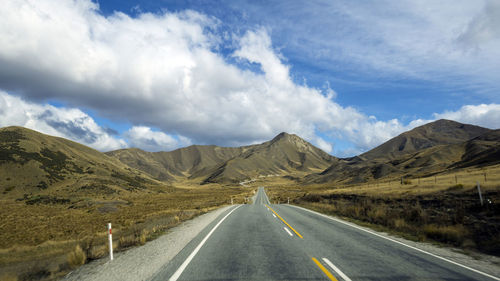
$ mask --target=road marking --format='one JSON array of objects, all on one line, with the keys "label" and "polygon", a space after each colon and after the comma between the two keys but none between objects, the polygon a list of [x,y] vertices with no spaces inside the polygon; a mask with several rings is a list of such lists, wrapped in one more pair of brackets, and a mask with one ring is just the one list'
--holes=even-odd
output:
[{"label": "road marking", "polygon": [[295,232],[297,236],[303,239],[303,236],[299,233],[292,227],[280,216],[268,205],[266,205],[272,212],[288,226],[291,230]]},{"label": "road marking", "polygon": [[322,258],[323,261],[329,266],[338,274],[341,276],[344,281],[353,281],[347,276],[338,268],[329,260],[326,258]]},{"label": "road marking", "polygon": [[285,226],[284,229],[290,236],[294,236],[293,235]]},{"label": "road marking", "polygon": [[495,280],[500,281],[500,278],[494,276],[484,272],[475,269],[461,264],[456,262],[431,253],[412,246],[406,244],[388,237],[383,236],[374,232],[367,230],[357,226],[350,223],[345,222],[339,219],[328,216],[299,206],[289,205],[295,208],[301,209],[323,217],[352,227],[371,234],[379,237],[393,242],[407,247],[426,254],[442,260],[477,273]]},{"label": "road marking", "polygon": [[276,215],[274,214],[272,214],[275,219],[276,217]]},{"label": "road marking", "polygon": [[335,281],[339,281],[322,265],[316,258],[312,257],[312,259],[316,264],[327,276],[330,280]]},{"label": "road marking", "polygon": [[228,213],[227,215],[223,217],[205,237],[195,249],[181,265],[169,280],[172,281],[176,281],[180,276],[188,265],[204,244],[212,234],[225,219],[233,212],[237,209],[243,205],[239,205]]}]

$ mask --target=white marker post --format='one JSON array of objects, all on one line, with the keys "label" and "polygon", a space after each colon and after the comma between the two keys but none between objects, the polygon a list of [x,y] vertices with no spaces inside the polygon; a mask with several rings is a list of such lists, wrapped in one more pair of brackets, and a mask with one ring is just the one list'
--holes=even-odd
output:
[{"label": "white marker post", "polygon": [[481,192],[479,180],[477,183],[477,189],[479,194],[480,202],[481,206],[483,206],[483,200]]},{"label": "white marker post", "polygon": [[231,196],[231,205],[233,205],[233,198]]},{"label": "white marker post", "polygon": [[109,244],[110,260],[113,260],[113,252],[112,235],[112,230],[111,223],[108,223],[108,232]]},{"label": "white marker post", "polygon": [[288,204],[290,204],[290,201],[288,196]]}]

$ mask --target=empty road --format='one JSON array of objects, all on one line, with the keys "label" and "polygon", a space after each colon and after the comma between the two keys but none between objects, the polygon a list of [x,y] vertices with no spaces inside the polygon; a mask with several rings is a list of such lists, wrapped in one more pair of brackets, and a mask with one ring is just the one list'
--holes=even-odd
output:
[{"label": "empty road", "polygon": [[153,280],[347,280],[500,280],[498,278],[402,244],[339,221],[295,206],[270,204],[263,188],[259,188],[253,199],[253,205],[236,205],[225,212],[195,238],[170,262],[157,273]]}]

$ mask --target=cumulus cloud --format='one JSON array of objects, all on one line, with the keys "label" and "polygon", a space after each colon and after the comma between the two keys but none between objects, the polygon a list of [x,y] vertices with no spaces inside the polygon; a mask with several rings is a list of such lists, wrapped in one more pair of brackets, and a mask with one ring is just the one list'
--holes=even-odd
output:
[{"label": "cumulus cloud", "polygon": [[462,107],[456,111],[446,111],[442,113],[433,114],[436,119],[448,119],[457,121],[463,123],[472,124],[481,126],[492,129],[500,129],[500,104],[481,104],[479,105],[466,105]]},{"label": "cumulus cloud", "polygon": [[11,126],[21,126],[36,130],[51,135],[66,138],[89,146],[102,151],[112,150],[126,147],[126,142],[122,139],[115,137],[107,129],[100,126],[88,115],[80,110],[75,108],[59,108],[49,105],[40,105],[27,102],[19,98],[0,91],[0,127]]},{"label": "cumulus cloud", "polygon": [[[42,102],[48,99],[62,101],[70,105],[93,109],[101,116],[125,120],[142,126],[133,126],[123,137],[132,145],[149,150],[170,149],[192,142],[225,145],[239,145],[268,140],[281,131],[298,134],[328,151],[332,149],[331,145],[318,136],[320,132],[351,141],[358,150],[366,150],[417,124],[404,125],[398,120],[380,121],[369,117],[354,108],[342,106],[334,101],[334,92],[296,84],[291,78],[289,65],[283,62],[282,55],[274,49],[268,32],[262,28],[252,29],[235,40],[236,48],[231,58],[256,65],[261,71],[253,71],[239,67],[217,52],[221,39],[217,32],[217,20],[194,11],[151,13],[138,13],[134,17],[118,12],[106,17],[100,13],[98,5],[88,0],[64,0],[55,2],[47,0],[5,0],[0,7],[0,87],[31,101]],[[124,140],[110,135],[87,115],[78,109],[65,109],[25,102],[4,93],[0,109],[17,120],[5,123],[22,125],[53,134],[61,134],[102,150],[112,149],[126,146]],[[24,105],[24,111],[5,104],[7,99]]]},{"label": "cumulus cloud", "polygon": [[162,132],[154,131],[150,128],[145,126],[134,126],[124,133],[124,135],[127,139],[129,143],[132,147],[138,147],[145,150],[150,151],[169,151],[177,148],[186,146],[191,144],[191,141],[185,137],[179,136],[175,138]]},{"label": "cumulus cloud", "polygon": [[315,143],[317,147],[328,153],[331,153],[333,150],[333,145],[330,143],[324,140],[323,138],[318,137],[314,139],[314,143]]},{"label": "cumulus cloud", "polygon": [[[333,130],[348,136],[360,130],[360,125],[369,126],[367,117],[353,108],[341,106],[331,100],[331,92],[299,85],[292,82],[289,71],[290,67],[283,63],[278,52],[273,49],[270,37],[264,29],[251,30],[237,40],[239,47],[232,56],[261,66],[262,73],[243,70],[226,62],[224,58],[213,51],[217,44],[217,34],[209,31],[215,27],[215,21],[201,14],[191,11],[157,14],[143,13],[134,18],[119,12],[107,17],[99,13],[97,4],[84,0],[54,2],[41,0],[33,1],[7,0],[0,9],[0,87],[15,91],[32,100],[54,99],[94,109],[104,117],[123,118],[134,124],[142,124],[189,138],[198,143],[214,143],[222,145],[237,145],[269,139],[281,131],[296,133],[310,140],[315,140],[317,131]],[[360,140],[362,145],[371,141]]]}]

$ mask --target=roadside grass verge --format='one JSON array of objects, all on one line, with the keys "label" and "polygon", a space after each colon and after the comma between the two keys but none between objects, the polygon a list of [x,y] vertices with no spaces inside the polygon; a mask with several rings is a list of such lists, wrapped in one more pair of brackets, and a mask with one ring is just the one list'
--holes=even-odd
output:
[{"label": "roadside grass verge", "polygon": [[230,197],[234,198],[234,204],[244,203],[246,197],[250,196],[251,190],[239,187],[211,186],[210,187],[191,189],[179,189],[166,193],[132,194],[120,197],[96,198],[75,198],[63,203],[41,203],[29,204],[23,201],[0,200],[0,280],[56,280],[79,266],[92,260],[108,256],[107,235],[106,223],[111,222],[113,227],[113,243],[114,251],[121,251],[141,245],[160,236],[173,227],[185,221],[230,203]]}]

